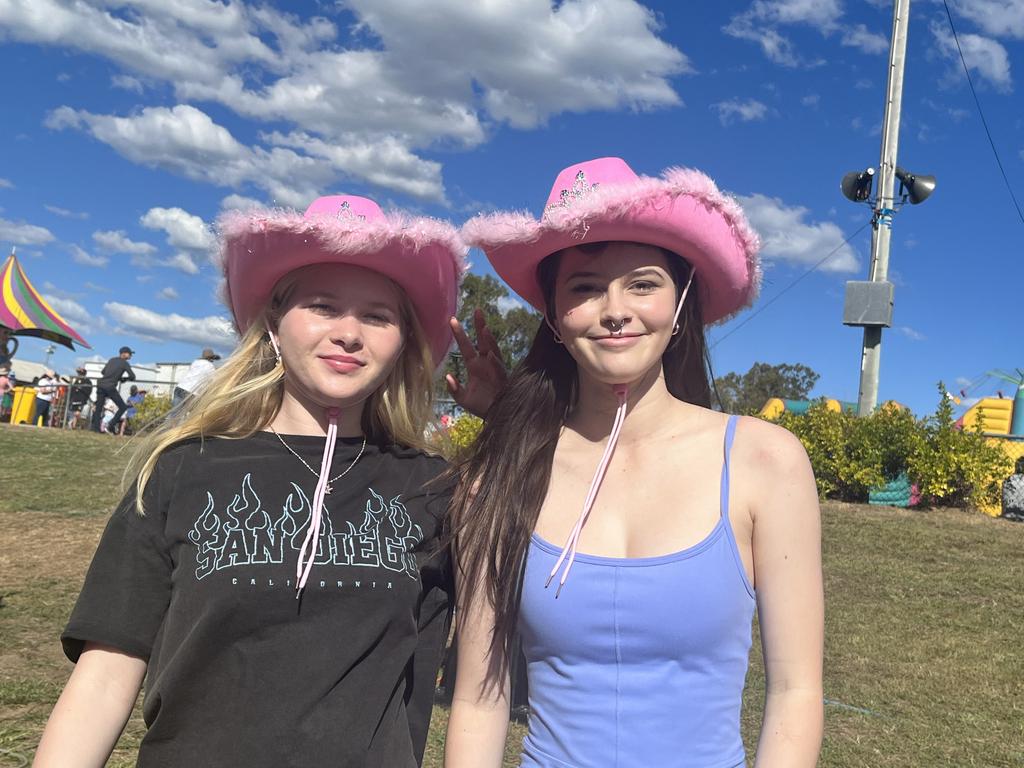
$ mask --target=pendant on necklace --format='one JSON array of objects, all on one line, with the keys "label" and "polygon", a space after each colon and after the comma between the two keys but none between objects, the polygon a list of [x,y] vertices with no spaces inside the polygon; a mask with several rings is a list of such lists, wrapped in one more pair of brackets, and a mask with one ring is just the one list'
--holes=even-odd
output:
[{"label": "pendant on necklace", "polygon": [[325,493],[329,495],[330,494],[332,493],[333,487],[331,483],[329,482],[326,486]]}]

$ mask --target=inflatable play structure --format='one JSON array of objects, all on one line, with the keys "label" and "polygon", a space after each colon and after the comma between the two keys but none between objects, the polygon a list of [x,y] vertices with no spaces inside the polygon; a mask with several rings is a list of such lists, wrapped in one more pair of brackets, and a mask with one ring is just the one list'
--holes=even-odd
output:
[{"label": "inflatable play structure", "polygon": [[[771,398],[764,405],[758,415],[762,418],[770,420],[778,419],[784,413],[792,413],[798,415],[803,415],[813,403],[821,402],[817,400],[793,400],[778,398]],[[825,399],[825,405],[828,410],[836,412],[845,411],[851,413],[855,413],[857,409],[856,403],[831,399]]]},{"label": "inflatable play structure", "polygon": [[[1001,448],[1013,462],[1024,455],[1024,371],[1018,369],[1016,377],[997,371],[991,371],[986,374],[1011,382],[1017,386],[1013,399],[1000,396],[981,398],[967,408],[956,424],[966,429],[975,429],[979,427],[989,442]],[[982,509],[987,515],[998,516],[1001,510],[998,506]]]}]

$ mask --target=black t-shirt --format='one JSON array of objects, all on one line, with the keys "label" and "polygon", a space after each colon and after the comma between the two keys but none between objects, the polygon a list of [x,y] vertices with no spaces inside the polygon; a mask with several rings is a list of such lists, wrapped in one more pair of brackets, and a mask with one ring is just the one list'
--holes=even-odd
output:
[{"label": "black t-shirt", "polygon": [[[317,557],[300,601],[295,592],[297,556],[308,526],[316,477],[269,432],[246,438],[186,442],[164,453],[145,491],[145,517],[134,512],[134,494],[127,495],[108,523],[62,640],[66,655],[76,662],[86,641],[108,645],[149,661],[143,711],[148,730],[138,753],[140,766],[329,766],[359,768],[409,768],[421,762],[432,705],[435,679],[450,619],[451,570],[438,542],[449,493],[426,484],[444,469],[444,461],[410,449],[369,445],[352,470],[333,484],[321,526]],[[320,466],[324,437],[285,436],[285,440],[314,468]],[[339,438],[330,475],[334,477],[352,463],[363,441]]]},{"label": "black t-shirt", "polygon": [[118,356],[109,359],[102,370],[97,386],[109,389],[116,388],[123,379],[132,380],[136,380],[135,374],[127,360]]}]

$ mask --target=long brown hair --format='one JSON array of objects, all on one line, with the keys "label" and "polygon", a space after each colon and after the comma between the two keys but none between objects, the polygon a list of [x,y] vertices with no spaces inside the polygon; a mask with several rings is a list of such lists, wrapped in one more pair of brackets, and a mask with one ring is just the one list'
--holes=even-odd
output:
[{"label": "long brown hair", "polygon": [[[555,449],[565,420],[576,402],[578,381],[576,363],[546,323],[541,323],[528,354],[512,373],[504,391],[490,408],[474,452],[454,470],[461,480],[453,498],[451,516],[454,543],[461,580],[460,609],[464,612],[478,600],[485,600],[495,613],[489,653],[489,684],[496,684],[506,674],[514,646],[519,606],[520,570],[548,488]],[[700,296],[702,288],[696,274],[680,317],[680,332],[673,336],[661,359],[668,391],[677,399],[710,408],[710,394]],[[553,318],[555,281],[561,258],[561,251],[543,260],[537,270],[549,318]],[[664,250],[679,295],[691,268],[678,255]],[[609,243],[594,243],[582,248],[589,253],[605,249]]]}]

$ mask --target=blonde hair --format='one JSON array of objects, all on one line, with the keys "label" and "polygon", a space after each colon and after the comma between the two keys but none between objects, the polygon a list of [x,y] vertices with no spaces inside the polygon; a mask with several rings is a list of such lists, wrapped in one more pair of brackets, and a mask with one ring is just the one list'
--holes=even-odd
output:
[{"label": "blonde hair", "polygon": [[[213,437],[242,440],[266,428],[278,413],[283,399],[285,371],[269,340],[268,323],[275,327],[295,284],[294,272],[279,283],[269,307],[256,318],[244,334],[235,350],[197,393],[182,406],[184,410],[159,423],[143,435],[125,471],[123,482],[126,492],[134,484],[136,512],[144,515],[143,494],[160,456],[175,445],[191,439]],[[397,444],[426,451],[430,450],[424,435],[428,421],[433,412],[433,360],[424,332],[404,292],[396,286],[399,293],[400,318],[405,342],[397,361],[381,385],[363,404],[362,428],[369,442]]]}]

